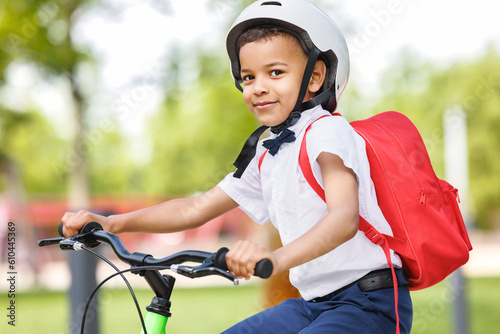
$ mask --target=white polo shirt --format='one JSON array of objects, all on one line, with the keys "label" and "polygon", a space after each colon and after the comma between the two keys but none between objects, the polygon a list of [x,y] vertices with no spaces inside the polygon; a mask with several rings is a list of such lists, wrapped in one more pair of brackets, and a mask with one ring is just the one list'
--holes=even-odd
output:
[{"label": "white polo shirt", "polygon": [[[228,175],[217,185],[225,192],[257,223],[264,224],[269,221],[278,229],[283,244],[286,245],[301,236],[316,224],[327,212],[326,204],[314,191],[304,178],[299,166],[299,151],[305,130],[315,119],[330,114],[319,106],[303,112],[299,121],[288,129],[294,131],[297,138],[295,142],[282,144],[278,153],[274,156],[266,154],[259,172],[258,161],[266,149],[259,142],[256,155],[247,168],[240,179],[234,178],[232,173]],[[320,167],[316,160],[321,152],[333,153],[341,158],[346,166],[354,171],[358,180],[359,214],[381,232],[392,235],[391,229],[378,206],[365,149],[365,142],[353,129],[343,117],[333,116],[316,121],[307,135],[307,150],[316,179],[323,186]],[[309,300],[326,295],[360,278],[371,271],[388,267],[386,259],[380,246],[372,244],[359,230],[355,237],[328,253],[311,261],[290,270],[290,281],[298,289],[305,300]],[[401,267],[401,259],[391,251],[393,264],[397,267]],[[271,138],[277,137],[272,133]]]}]

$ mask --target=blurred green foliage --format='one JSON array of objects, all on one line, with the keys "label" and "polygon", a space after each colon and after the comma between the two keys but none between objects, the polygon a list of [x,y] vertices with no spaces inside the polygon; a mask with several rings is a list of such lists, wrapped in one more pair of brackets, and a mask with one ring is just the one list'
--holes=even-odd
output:
[{"label": "blurred green foliage", "polygon": [[57,74],[63,74],[73,69],[75,65],[87,57],[87,53],[74,48],[71,41],[70,22],[75,19],[75,10],[94,0],[84,0],[57,2],[50,0],[25,0],[21,1],[1,1],[0,46],[2,53],[0,60],[0,79],[4,79],[4,70],[11,62],[16,61],[34,62],[48,71]]},{"label": "blurred green foliage", "polygon": [[[61,137],[51,119],[46,118],[33,103],[28,110],[11,108],[0,101],[0,162],[17,166],[26,193],[63,193],[68,187],[69,174],[80,160],[86,160],[91,192],[110,194],[135,192],[155,195],[188,194],[209,189],[234,169],[232,165],[246,138],[258,125],[246,107],[230,76],[225,50],[192,45],[180,45],[170,51],[165,59],[168,77],[164,85],[164,101],[148,123],[148,133],[153,153],[149,161],[133,161],[127,146],[126,135],[111,116],[105,116],[114,124],[95,124],[85,112],[90,100],[78,82],[79,67],[82,63],[93,64],[91,51],[75,45],[70,27],[91,6],[102,5],[98,0],[76,1],[1,1],[0,30],[0,91],[9,85],[6,74],[14,66],[24,63],[34,65],[48,84],[55,77],[68,81],[68,94],[82,109],[80,122],[85,125],[83,136],[84,146],[75,148],[70,139]],[[500,214],[500,160],[496,154],[500,149],[500,133],[496,129],[500,123],[500,53],[491,47],[480,57],[439,66],[425,61],[409,51],[403,51],[383,76],[381,96],[375,101],[365,99],[361,83],[351,82],[339,106],[351,120],[387,110],[396,110],[410,116],[421,132],[439,176],[443,176],[442,114],[450,107],[459,106],[466,112],[468,121],[471,192],[476,210],[477,224],[483,228],[497,227]],[[0,181],[0,190],[6,190],[6,167],[2,171],[4,181]],[[186,80],[186,67],[195,74],[195,80]],[[213,0],[212,9],[226,4],[223,0]],[[247,3],[232,6],[235,15]]]},{"label": "blurred green foliage", "polygon": [[[53,177],[52,162],[55,160],[63,159],[63,153],[64,141],[56,136],[53,131],[51,124],[39,113],[32,110],[28,110],[24,112],[19,112],[11,110],[3,109],[0,118],[0,172],[5,173],[7,177],[12,177],[13,169],[20,169],[21,173],[20,177],[27,192],[33,193],[50,191],[55,192],[61,192],[65,190],[57,180]],[[0,178],[0,187],[5,189],[7,180]],[[43,137],[43,141],[39,140]]]},{"label": "blurred green foliage", "polygon": [[[258,123],[246,108],[240,93],[235,87],[229,72],[226,59],[209,51],[198,50],[196,58],[199,75],[196,81],[184,87],[174,79],[174,84],[167,90],[164,103],[151,123],[151,132],[153,140],[154,153],[147,171],[148,183],[148,191],[179,194],[207,190],[212,187],[228,173],[234,169],[231,165],[236,158],[246,139],[254,129],[258,127]],[[179,51],[172,59],[181,59],[183,52]],[[174,60],[171,72],[175,78],[176,73]]]},{"label": "blurred green foliage", "polygon": [[[9,86],[7,74],[9,69],[16,66],[31,65],[37,69],[37,74],[48,82],[56,78],[64,80],[68,88],[68,99],[74,103],[75,120],[81,121],[85,104],[85,99],[76,80],[78,65],[91,59],[90,54],[84,50],[75,47],[72,40],[71,25],[78,16],[79,11],[94,0],[71,1],[62,3],[49,0],[26,0],[24,1],[2,1],[0,9],[0,86]],[[62,171],[55,166],[71,158],[70,154],[63,153],[66,143],[55,136],[47,121],[30,107],[10,108],[0,103],[0,122],[4,124],[0,136],[2,140],[0,150],[5,166],[1,173],[9,180],[9,188],[18,197],[22,195],[19,189],[23,187],[30,192],[59,192],[63,190]]]}]

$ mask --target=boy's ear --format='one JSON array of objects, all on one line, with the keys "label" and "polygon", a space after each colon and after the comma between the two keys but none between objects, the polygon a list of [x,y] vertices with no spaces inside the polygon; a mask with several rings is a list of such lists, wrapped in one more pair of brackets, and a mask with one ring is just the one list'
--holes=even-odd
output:
[{"label": "boy's ear", "polygon": [[314,93],[318,92],[321,88],[325,79],[326,75],[326,66],[324,62],[320,60],[317,60],[309,83],[308,90],[313,93]]}]

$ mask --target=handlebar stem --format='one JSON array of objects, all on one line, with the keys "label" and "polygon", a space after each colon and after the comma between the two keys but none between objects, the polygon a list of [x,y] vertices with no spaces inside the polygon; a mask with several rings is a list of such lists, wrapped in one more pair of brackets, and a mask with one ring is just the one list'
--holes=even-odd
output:
[{"label": "handlebar stem", "polygon": [[171,294],[173,290],[175,282],[175,277],[168,275],[162,275],[156,270],[145,270],[139,272],[139,275],[145,278],[146,281],[153,291],[157,297],[161,298],[165,300],[170,300]]}]

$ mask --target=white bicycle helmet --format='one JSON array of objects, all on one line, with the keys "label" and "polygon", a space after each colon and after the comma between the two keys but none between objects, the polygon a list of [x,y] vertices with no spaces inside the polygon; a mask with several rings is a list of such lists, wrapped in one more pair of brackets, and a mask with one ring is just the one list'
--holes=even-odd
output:
[{"label": "white bicycle helmet", "polygon": [[226,46],[231,65],[231,73],[238,87],[242,81],[240,74],[239,52],[236,41],[243,32],[253,27],[264,26],[275,26],[285,29],[297,38],[308,55],[316,48],[320,52],[319,58],[325,61],[328,71],[322,91],[331,90],[332,94],[326,98],[331,101],[323,101],[319,103],[326,103],[327,108],[331,113],[335,110],[338,101],[348,81],[349,73],[349,57],[347,45],[344,36],[332,19],[316,6],[305,0],[282,0],[278,1],[260,0],[248,6],[236,19],[227,35]]}]

